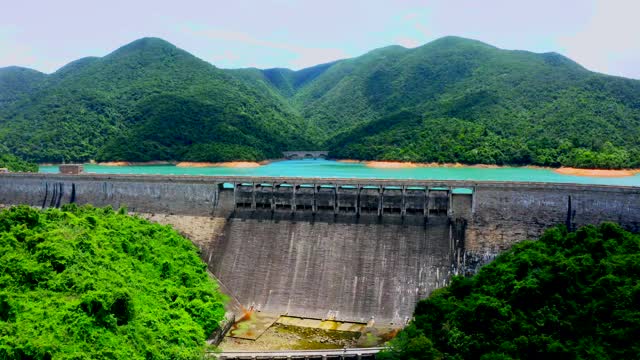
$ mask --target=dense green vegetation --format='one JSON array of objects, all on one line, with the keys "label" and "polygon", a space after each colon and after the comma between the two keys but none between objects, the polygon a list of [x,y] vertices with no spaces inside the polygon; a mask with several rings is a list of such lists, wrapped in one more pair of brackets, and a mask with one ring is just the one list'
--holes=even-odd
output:
[{"label": "dense green vegetation", "polygon": [[[473,121],[445,117],[435,114],[431,116],[408,111],[401,111],[385,118],[370,122],[352,131],[340,134],[330,140],[331,157],[367,160],[389,160],[423,162],[478,164],[560,166],[591,168],[640,168],[640,146],[614,146],[611,138],[599,136],[595,133],[589,134],[587,129],[580,133],[590,136],[593,146],[583,145],[577,147],[575,143],[583,143],[580,139],[571,140],[555,138],[553,134],[542,134],[543,138],[538,138],[532,134],[527,138],[516,135],[506,136]],[[528,133],[529,129],[521,132]]]},{"label": "dense green vegetation", "polygon": [[413,161],[613,168],[640,167],[640,81],[593,73],[557,53],[536,54],[524,51],[507,51],[476,41],[454,37],[446,37],[414,49],[392,46],[378,49],[361,56],[295,71],[284,68],[221,70],[160,39],[142,38],[104,57],[80,59],[49,75],[17,68],[0,69],[0,139],[15,155],[31,161],[48,162],[99,160],[180,160],[201,161],[256,160],[280,157],[283,150],[328,149],[333,157],[341,158]]},{"label": "dense green vegetation", "polygon": [[0,168],[6,168],[12,172],[37,172],[39,168],[37,164],[24,161],[25,160],[20,159],[9,152],[9,151],[4,145],[0,144]]},{"label": "dense green vegetation", "polygon": [[124,211],[114,212],[110,207],[104,209],[66,205],[62,210],[52,209],[41,211],[25,206],[16,207],[0,211],[0,359],[202,359],[206,338],[216,328],[224,313],[222,299],[192,244],[169,227],[150,223],[142,219],[126,215]]},{"label": "dense green vegetation", "polygon": [[541,353],[564,353],[557,358],[570,359],[625,359],[636,358],[640,352],[640,256],[640,235],[632,234],[611,223],[605,223],[598,227],[587,226],[569,234],[564,227],[551,228],[537,241],[526,241],[518,244],[481,269],[478,274],[470,278],[454,277],[449,286],[435,291],[431,296],[417,304],[414,321],[391,342],[391,349],[381,359],[527,359],[540,358]]},{"label": "dense green vegetation", "polygon": [[446,162],[614,168],[640,167],[640,81],[613,77],[590,72],[558,53],[537,54],[521,51],[506,51],[475,41],[448,36],[414,49],[391,47],[377,50],[358,58],[339,62],[300,91],[296,99],[302,106],[304,116],[333,131],[326,144],[333,157],[430,162]]},{"label": "dense green vegetation", "polygon": [[132,118],[131,127],[106,142],[105,146],[98,152],[97,159],[101,161],[118,160],[150,161],[157,160],[212,161],[247,160],[262,160],[268,158],[279,158],[287,145],[299,143],[301,147],[305,147],[304,142],[295,132],[294,128],[283,128],[272,122],[260,121],[253,121],[253,116],[244,111],[237,111],[186,97],[174,95],[157,95],[141,103]]},{"label": "dense green vegetation", "polygon": [[6,106],[35,91],[45,78],[46,75],[35,70],[13,66],[11,67],[0,68],[0,107]]},{"label": "dense green vegetation", "polygon": [[[291,146],[303,148],[312,147],[305,138],[306,127],[286,102],[270,88],[238,79],[227,71],[219,69],[160,39],[144,38],[129,44],[102,58],[85,58],[72,63],[45,77],[36,91],[31,92],[9,105],[0,107],[0,142],[8,146],[13,153],[25,159],[39,162],[86,161],[90,159],[143,161],[148,160],[181,160],[192,159],[204,161],[221,157],[218,148],[230,153],[239,147],[251,146],[251,151],[236,155],[244,159],[280,157],[281,151]],[[198,150],[189,152],[190,147],[198,145]]]}]

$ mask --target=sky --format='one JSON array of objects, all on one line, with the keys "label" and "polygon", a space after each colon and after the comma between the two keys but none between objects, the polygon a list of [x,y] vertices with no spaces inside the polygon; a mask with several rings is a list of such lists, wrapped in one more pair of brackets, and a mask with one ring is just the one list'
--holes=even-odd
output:
[{"label": "sky", "polygon": [[0,67],[14,65],[23,66],[50,73],[69,62],[85,56],[102,56],[136,39],[147,36],[160,37],[221,68],[256,67],[260,68],[283,67],[298,69],[343,58],[358,56],[376,48],[396,44],[414,48],[443,36],[453,35],[476,39],[501,48],[546,52],[553,51],[566,55],[592,71],[640,79],[640,0],[538,0],[532,1],[510,0],[317,0],[313,1],[275,0],[170,0],[0,0]]}]

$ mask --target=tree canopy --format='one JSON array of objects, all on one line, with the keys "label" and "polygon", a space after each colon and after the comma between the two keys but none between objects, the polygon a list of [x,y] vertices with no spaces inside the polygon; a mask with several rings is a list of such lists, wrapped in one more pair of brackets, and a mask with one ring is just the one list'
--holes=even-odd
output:
[{"label": "tree canopy", "polygon": [[386,359],[536,359],[547,353],[553,353],[565,359],[634,359],[640,352],[640,256],[640,235],[629,233],[613,223],[604,223],[599,226],[586,226],[574,232],[568,232],[561,226],[548,230],[538,241],[525,241],[517,244],[484,267],[473,278],[454,277],[450,285],[438,290],[417,305],[413,321],[391,343],[390,349],[379,358]]},{"label": "tree canopy", "polygon": [[8,149],[0,143],[0,168],[6,168],[10,171],[15,172],[37,172],[39,168],[37,164],[25,161],[21,159],[10,153]]},{"label": "tree canopy", "polygon": [[151,223],[141,218],[126,215],[125,209],[115,212],[110,208],[78,207],[66,204],[62,209],[37,210],[26,206],[13,207],[0,212],[0,358],[5,359],[201,359],[207,338],[224,317],[223,298],[210,277],[194,246],[170,227]]},{"label": "tree canopy", "polygon": [[[0,76],[0,99],[11,97],[12,101],[6,105],[0,104],[0,141],[19,157],[36,162],[60,162],[87,161],[91,159],[140,161],[153,160],[187,160],[206,161],[221,155],[207,150],[250,147],[251,151],[239,152],[235,159],[249,160],[253,158],[263,159],[281,156],[281,151],[289,147],[306,148],[312,147],[305,135],[307,126],[283,99],[269,87],[241,80],[228,71],[219,69],[163,40],[155,38],[143,38],[126,45],[102,58],[85,58],[71,63],[52,74],[43,77],[20,96],[9,94],[3,96],[4,82],[14,81],[15,77]],[[190,152],[191,147],[199,147],[196,151]]]}]

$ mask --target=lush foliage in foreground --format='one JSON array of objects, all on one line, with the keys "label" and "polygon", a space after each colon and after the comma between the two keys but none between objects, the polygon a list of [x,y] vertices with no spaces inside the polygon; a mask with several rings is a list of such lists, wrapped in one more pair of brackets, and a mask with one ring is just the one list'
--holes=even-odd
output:
[{"label": "lush foliage in foreground", "polygon": [[524,359],[539,358],[540,353],[553,352],[565,353],[562,358],[603,359],[635,358],[640,352],[640,248],[640,236],[624,231],[617,225],[606,223],[599,227],[587,226],[569,234],[561,227],[550,229],[537,241],[522,242],[484,267],[472,278],[455,277],[448,287],[436,291],[427,299],[418,304],[413,322],[392,342],[391,351],[383,355],[382,359]]},{"label": "lush foliage in foreground", "polygon": [[0,211],[0,333],[0,359],[91,359],[102,358],[125,359],[201,359],[205,339],[217,326],[224,313],[222,299],[192,244],[169,227],[155,224],[111,210],[67,205],[63,210],[51,209],[40,211],[23,206]]},{"label": "lush foliage in foreground", "polygon": [[13,172],[38,172],[38,165],[34,163],[27,162],[11,154],[4,146],[0,144],[0,168],[7,168]]}]

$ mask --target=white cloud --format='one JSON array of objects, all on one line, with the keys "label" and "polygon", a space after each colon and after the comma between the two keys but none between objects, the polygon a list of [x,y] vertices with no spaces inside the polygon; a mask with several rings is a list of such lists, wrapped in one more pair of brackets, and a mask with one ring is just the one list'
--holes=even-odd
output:
[{"label": "white cloud", "polygon": [[640,1],[632,0],[599,0],[591,18],[584,25],[581,29],[572,34],[560,38],[558,42],[564,49],[565,54],[591,70],[605,73],[621,75],[640,79],[640,23],[637,18],[640,13]]},{"label": "white cloud", "polygon": [[326,48],[302,46],[288,43],[266,40],[253,37],[245,33],[240,32],[211,29],[199,29],[187,28],[185,31],[198,36],[203,36],[215,40],[220,40],[235,43],[266,48],[273,50],[284,51],[294,55],[296,57],[289,63],[295,68],[302,68],[349,57],[343,50],[335,48]]},{"label": "white cloud", "polygon": [[37,58],[33,53],[30,48],[14,40],[15,34],[18,30],[8,27],[0,27],[0,67],[10,66],[18,64],[24,64],[21,66],[28,66],[37,62]]},{"label": "white cloud", "polygon": [[413,48],[417,47],[421,45],[421,42],[415,39],[411,38],[401,37],[403,38],[398,38],[396,39],[396,43],[407,48]]},{"label": "white cloud", "polygon": [[213,64],[215,64],[219,62],[232,62],[236,61],[241,60],[241,59],[240,55],[239,55],[234,52],[227,50],[225,50],[220,53],[214,54],[211,58]]}]

